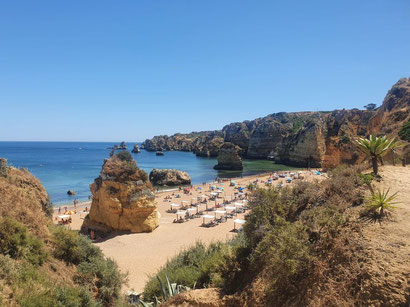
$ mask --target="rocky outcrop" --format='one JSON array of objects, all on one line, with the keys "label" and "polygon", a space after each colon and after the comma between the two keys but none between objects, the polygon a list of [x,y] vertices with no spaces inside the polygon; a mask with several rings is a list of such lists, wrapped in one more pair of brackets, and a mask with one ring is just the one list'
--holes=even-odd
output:
[{"label": "rocky outcrop", "polygon": [[73,190],[68,190],[67,193],[67,195],[72,195],[70,196],[75,195],[76,195],[76,192]]},{"label": "rocky outcrop", "polygon": [[104,161],[100,176],[89,186],[93,197],[88,220],[86,219],[83,226],[83,230],[93,229],[99,231],[112,231],[114,230],[136,232],[152,232],[158,225],[158,217],[157,206],[154,193],[151,185],[148,181],[148,175],[142,170],[138,169],[136,163],[127,151],[123,151]]},{"label": "rocky outcrop", "polygon": [[132,150],[132,153],[139,153],[141,151],[138,144],[135,144]]},{"label": "rocky outcrop", "polygon": [[149,178],[150,182],[154,185],[161,186],[171,186],[191,184],[191,179],[188,173],[180,170],[172,169],[154,169],[149,173]]},{"label": "rocky outcrop", "polygon": [[144,144],[153,150],[179,150],[190,151],[200,156],[216,156],[224,142],[229,142],[240,147],[239,156],[254,159],[269,159],[281,163],[298,166],[327,167],[332,167],[341,163],[354,163],[360,161],[364,158],[352,141],[358,136],[367,136],[371,134],[385,134],[391,137],[397,137],[399,131],[410,119],[410,78],[403,78],[398,81],[387,94],[381,106],[374,110],[370,108],[365,110],[354,109],[350,110],[336,110],[332,112],[315,112],[277,113],[250,121],[238,122],[227,125],[220,131],[213,131],[195,132],[188,134],[176,134],[172,136],[160,136],[144,142]]},{"label": "rocky outcrop", "polygon": [[3,177],[7,177],[7,160],[4,158],[0,158],[0,176]]},{"label": "rocky outcrop", "polygon": [[240,151],[240,147],[233,144],[229,142],[227,142],[220,148],[219,153],[217,159],[218,160],[218,164],[214,166],[214,169],[219,170],[241,170],[243,169],[242,160],[238,153]]}]

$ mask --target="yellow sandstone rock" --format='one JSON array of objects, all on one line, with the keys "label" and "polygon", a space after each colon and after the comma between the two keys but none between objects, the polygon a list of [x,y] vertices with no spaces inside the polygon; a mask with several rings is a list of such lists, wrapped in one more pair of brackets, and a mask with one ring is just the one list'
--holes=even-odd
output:
[{"label": "yellow sandstone rock", "polygon": [[148,181],[147,174],[143,171],[137,168],[136,163],[128,152],[122,152],[105,161],[100,176],[89,186],[93,197],[88,220],[87,218],[83,226],[88,229],[114,231],[117,230],[121,231],[140,232],[151,232],[159,225],[158,216],[157,205],[152,187]]}]

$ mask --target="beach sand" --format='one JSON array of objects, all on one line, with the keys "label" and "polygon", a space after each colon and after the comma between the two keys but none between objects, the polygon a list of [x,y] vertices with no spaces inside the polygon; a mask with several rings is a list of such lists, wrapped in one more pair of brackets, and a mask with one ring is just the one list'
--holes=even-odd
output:
[{"label": "beach sand", "polygon": [[[168,191],[156,193],[156,198],[160,215],[159,227],[151,233],[123,234],[111,237],[95,244],[101,248],[106,257],[110,257],[116,260],[123,274],[128,272],[128,285],[123,287],[123,291],[133,290],[141,293],[150,275],[154,274],[171,258],[183,249],[191,246],[198,241],[207,244],[220,240],[224,241],[233,238],[236,233],[232,231],[234,227],[233,219],[229,219],[225,222],[210,228],[201,227],[204,218],[196,218],[183,223],[173,223],[176,214],[166,212],[170,207],[171,202],[179,204],[183,201],[191,202],[191,199],[203,194],[209,195],[209,183],[194,186],[191,195],[178,191]],[[234,179],[238,186],[246,187],[250,183],[258,179],[258,186],[264,186],[269,174],[260,175]],[[77,205],[77,214],[73,214],[71,229],[80,230],[85,213],[78,213],[86,207],[90,207],[91,203],[87,202]],[[234,195],[234,187],[229,186],[229,180],[219,184],[211,184],[224,187],[224,193],[220,193],[229,201]],[[307,171],[304,175],[306,180],[318,177]],[[180,198],[173,197],[171,201],[165,200],[165,196],[172,196],[172,194],[181,194]],[[280,183],[287,185],[284,178],[280,178],[272,183],[276,185]],[[214,205],[216,201],[209,201],[209,208]],[[245,214],[238,214],[237,218],[243,219]],[[217,202],[222,204],[223,198],[218,198]],[[200,210],[204,209],[206,205],[201,205]],[[56,209],[54,218],[59,214]],[[203,190],[196,191],[199,186]],[[74,208],[70,205],[69,210]]]}]

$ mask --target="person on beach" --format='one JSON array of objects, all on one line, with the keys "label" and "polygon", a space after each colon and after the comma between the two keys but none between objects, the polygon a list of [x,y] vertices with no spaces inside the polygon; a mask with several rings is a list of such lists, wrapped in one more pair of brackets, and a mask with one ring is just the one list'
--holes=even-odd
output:
[{"label": "person on beach", "polygon": [[58,214],[61,214],[61,207],[59,207],[58,210]]}]

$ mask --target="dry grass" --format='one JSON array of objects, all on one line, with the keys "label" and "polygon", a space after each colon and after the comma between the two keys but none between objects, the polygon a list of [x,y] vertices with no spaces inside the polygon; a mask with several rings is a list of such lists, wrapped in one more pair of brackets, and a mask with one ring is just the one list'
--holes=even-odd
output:
[{"label": "dry grass", "polygon": [[35,234],[44,239],[49,236],[49,232],[47,226],[50,220],[45,215],[43,211],[43,207],[47,207],[49,200],[46,192],[40,181],[26,170],[20,170],[13,168],[8,168],[8,176],[5,178],[0,176],[0,215],[4,217],[7,216],[11,217],[25,225]]}]

